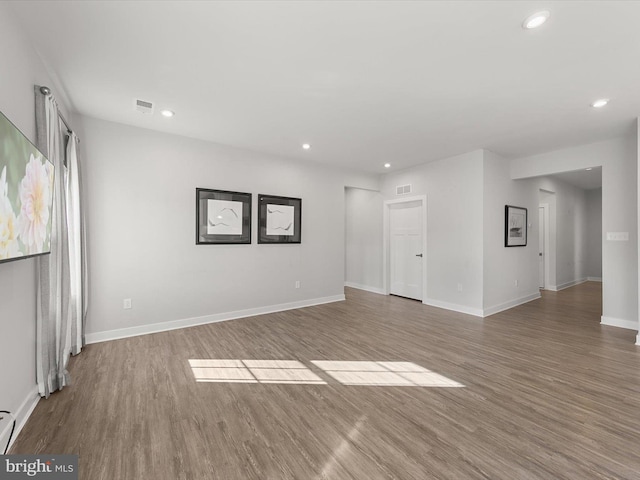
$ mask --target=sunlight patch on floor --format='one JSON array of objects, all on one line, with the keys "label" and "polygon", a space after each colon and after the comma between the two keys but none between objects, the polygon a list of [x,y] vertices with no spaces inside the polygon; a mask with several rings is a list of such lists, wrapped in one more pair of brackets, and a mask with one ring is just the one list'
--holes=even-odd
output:
[{"label": "sunlight patch on floor", "polygon": [[411,362],[384,362],[362,361],[312,361],[312,363],[324,371],[336,380],[344,385],[373,386],[409,386],[432,387],[463,387],[465,386],[448,378]]},{"label": "sunlight patch on floor", "polygon": [[197,382],[255,383],[305,384],[327,384],[323,380],[300,362],[287,360],[241,360],[219,359],[190,359],[189,362]]},{"label": "sunlight patch on floor", "polygon": [[[306,384],[324,385],[328,383],[302,363],[295,360],[250,360],[228,359],[190,359],[189,362],[194,376],[197,382],[241,383],[283,384]],[[367,361],[336,361],[319,360],[310,362],[340,384],[351,386],[401,386],[434,387],[465,387],[462,384],[411,362]]]}]

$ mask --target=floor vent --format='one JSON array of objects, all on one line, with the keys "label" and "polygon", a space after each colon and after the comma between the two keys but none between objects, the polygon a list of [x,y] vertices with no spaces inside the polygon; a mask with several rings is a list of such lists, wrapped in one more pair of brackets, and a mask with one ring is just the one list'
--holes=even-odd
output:
[{"label": "floor vent", "polygon": [[411,193],[411,184],[406,184],[408,185],[404,185],[398,186],[396,188],[396,195],[402,195],[406,194]]},{"label": "floor vent", "polygon": [[154,109],[153,103],[151,102],[145,101],[138,99],[134,99],[134,106],[135,110],[145,114],[152,114]]}]

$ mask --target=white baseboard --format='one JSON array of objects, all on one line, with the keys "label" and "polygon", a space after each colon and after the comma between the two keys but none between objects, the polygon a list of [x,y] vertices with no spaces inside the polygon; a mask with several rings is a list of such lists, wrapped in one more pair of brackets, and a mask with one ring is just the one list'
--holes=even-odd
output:
[{"label": "white baseboard", "polygon": [[542,297],[539,291],[516,299],[514,299],[492,307],[486,308],[483,311],[483,316],[486,317],[512,308],[529,302],[538,299]]},{"label": "white baseboard", "polygon": [[640,330],[636,338],[636,345],[640,346]]},{"label": "white baseboard", "polygon": [[164,322],[86,334],[86,343],[90,344],[119,339],[143,335],[167,331],[200,325],[266,314],[323,304],[336,302],[345,300],[344,294],[338,295],[268,306],[196,317]]},{"label": "white baseboard", "polygon": [[483,317],[483,310],[474,308],[463,305],[455,304],[432,299],[424,299],[422,303],[431,306],[444,309],[475,316],[479,317]]},{"label": "white baseboard", "polygon": [[[639,325],[637,321],[628,320],[602,316],[600,324],[610,326],[634,330],[639,330]],[[640,340],[640,334],[639,337]]]},{"label": "white baseboard", "polygon": [[[16,420],[16,426],[8,448],[10,449],[33,411],[41,398],[36,385],[26,397],[18,409],[14,412],[11,413]],[[3,448],[7,445],[7,441],[10,434],[13,423],[13,419],[8,422],[7,421],[5,427],[0,434],[0,444]],[[4,453],[1,450],[0,453]]]},{"label": "white baseboard", "polygon": [[602,282],[602,277],[587,277],[587,281],[600,282]]},{"label": "white baseboard", "polygon": [[547,287],[545,287],[545,289],[553,291],[560,291],[565,289],[585,282],[589,279],[585,278],[582,278],[584,279],[580,279],[564,283],[556,286],[557,285],[551,285]]},{"label": "white baseboard", "polygon": [[370,292],[384,295],[385,293],[382,288],[368,286],[352,282],[346,282],[343,284],[347,287],[353,288]]}]

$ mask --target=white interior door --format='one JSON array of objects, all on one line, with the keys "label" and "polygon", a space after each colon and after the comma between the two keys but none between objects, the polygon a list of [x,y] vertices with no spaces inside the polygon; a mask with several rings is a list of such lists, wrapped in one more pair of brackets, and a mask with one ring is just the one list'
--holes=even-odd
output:
[{"label": "white interior door", "polygon": [[422,220],[423,216],[422,211],[422,202],[417,201],[391,205],[389,213],[390,251],[390,293],[422,301],[423,257]]},{"label": "white interior door", "polygon": [[539,242],[539,288],[544,289],[545,287],[545,208],[541,206],[539,208],[539,226],[538,230]]}]

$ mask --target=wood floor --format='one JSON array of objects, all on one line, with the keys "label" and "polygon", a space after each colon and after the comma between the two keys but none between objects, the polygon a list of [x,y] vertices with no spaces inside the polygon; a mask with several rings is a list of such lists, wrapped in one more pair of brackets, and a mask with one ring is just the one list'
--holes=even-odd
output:
[{"label": "wood floor", "polygon": [[[589,282],[557,293],[544,292],[542,299],[484,319],[424,306],[414,301],[346,289],[348,301],[93,345],[71,361],[73,385],[39,403],[10,453],[78,453],[82,480],[271,479],[456,479],[581,479],[640,479],[640,347],[634,346],[635,331],[600,326],[601,284]],[[196,383],[189,359],[223,359],[298,360],[326,384]],[[378,386],[345,385],[311,362],[321,360],[411,362],[464,385],[460,387]]]}]

